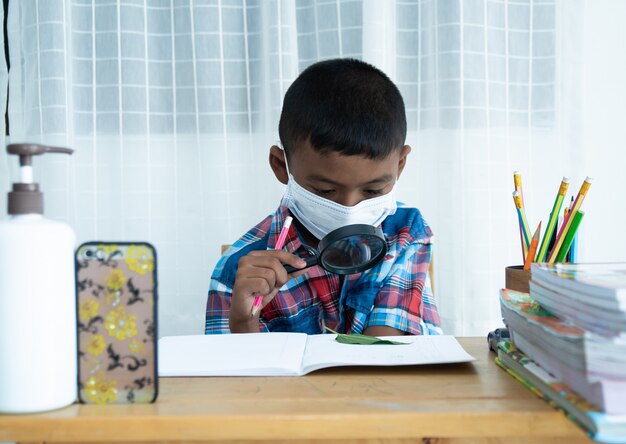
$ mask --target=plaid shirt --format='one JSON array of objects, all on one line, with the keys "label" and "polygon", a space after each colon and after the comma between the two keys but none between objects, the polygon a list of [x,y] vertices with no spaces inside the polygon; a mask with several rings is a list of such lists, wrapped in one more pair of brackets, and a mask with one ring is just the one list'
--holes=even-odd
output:
[{"label": "plaid shirt", "polygon": [[[428,270],[431,254],[432,232],[417,209],[399,206],[395,214],[387,217],[381,225],[389,246],[388,253],[382,261],[371,269],[358,274],[343,276],[332,274],[317,266],[311,268],[305,273],[287,282],[270,303],[263,308],[260,315],[260,331],[303,332],[309,334],[325,333],[324,324],[337,332],[352,333],[362,333],[365,328],[372,326],[388,326],[412,334],[441,334],[439,317],[432,294]],[[272,249],[275,245],[285,218],[291,213],[282,203],[277,211],[265,219],[232,245],[220,259],[212,275],[208,294],[205,334],[229,333],[229,312],[233,288],[239,259],[252,251]],[[290,228],[283,250],[306,258],[307,254],[294,224]]]}]

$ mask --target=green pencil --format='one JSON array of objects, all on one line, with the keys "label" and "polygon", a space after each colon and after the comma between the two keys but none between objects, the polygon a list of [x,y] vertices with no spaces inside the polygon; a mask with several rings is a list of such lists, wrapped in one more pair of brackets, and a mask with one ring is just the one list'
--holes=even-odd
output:
[{"label": "green pencil", "polygon": [[565,237],[556,259],[556,262],[563,262],[570,248],[575,236],[580,223],[584,216],[584,212],[579,210],[573,217],[573,220],[569,229]]},{"label": "green pencil", "polygon": [[549,220],[539,251],[537,255],[536,262],[544,262],[546,257],[549,246],[550,240],[555,229],[558,219],[563,201],[569,185],[569,178],[563,177],[557,194]]}]

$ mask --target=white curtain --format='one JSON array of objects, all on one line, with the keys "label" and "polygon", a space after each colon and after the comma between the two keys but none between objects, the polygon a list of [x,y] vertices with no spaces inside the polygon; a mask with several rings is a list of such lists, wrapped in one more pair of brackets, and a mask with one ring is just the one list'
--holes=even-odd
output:
[{"label": "white curtain", "polygon": [[[608,77],[614,87],[587,109],[585,99],[595,97],[603,66],[624,74],[624,32],[616,20],[626,13],[624,1],[511,0],[317,0],[66,0],[23,0],[9,3],[9,120],[11,141],[26,140],[71,146],[77,151],[70,159],[61,156],[38,159],[35,169],[44,190],[47,216],[71,223],[81,240],[148,240],[158,248],[160,335],[202,333],[209,276],[219,256],[220,245],[230,243],[276,208],[283,191],[267,166],[268,148],[277,139],[277,125],[283,94],[301,70],[317,60],[335,57],[358,57],[379,66],[398,84],[406,103],[409,126],[408,142],[414,149],[399,185],[401,200],[420,208],[436,233],[436,294],[446,333],[479,336],[500,325],[497,292],[504,282],[504,266],[522,261],[512,197],[512,171],[522,171],[529,219],[533,226],[548,216],[561,176],[571,176],[573,193],[587,174],[601,173],[588,198],[590,212],[583,223],[581,260],[625,259],[626,243],[619,229],[626,213],[623,196],[613,193],[626,158],[621,149],[626,138],[616,116],[611,127],[596,114],[600,110],[623,114],[623,88],[617,75]],[[603,147],[616,161],[607,164],[597,157],[596,136],[603,131],[622,131],[618,139],[603,133]],[[606,60],[599,55],[607,49],[623,49]],[[587,57],[596,60],[593,67],[583,64]],[[3,187],[9,187],[8,174],[3,174]],[[619,33],[621,41],[606,33]]]}]

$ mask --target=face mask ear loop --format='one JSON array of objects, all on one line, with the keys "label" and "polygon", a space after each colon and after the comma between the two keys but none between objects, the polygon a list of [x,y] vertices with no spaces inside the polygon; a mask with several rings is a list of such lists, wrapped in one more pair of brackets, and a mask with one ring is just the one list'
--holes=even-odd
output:
[{"label": "face mask ear loop", "polygon": [[286,167],[287,173],[288,173],[288,177],[291,178],[291,174],[289,168],[287,158],[287,154],[285,150],[282,146],[283,145],[278,145],[281,150],[282,150]]}]

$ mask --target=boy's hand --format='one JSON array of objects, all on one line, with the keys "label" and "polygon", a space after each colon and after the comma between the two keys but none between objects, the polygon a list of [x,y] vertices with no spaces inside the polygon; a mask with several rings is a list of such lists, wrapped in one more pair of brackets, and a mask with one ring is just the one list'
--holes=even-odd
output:
[{"label": "boy's hand", "polygon": [[279,290],[289,279],[302,274],[304,270],[288,274],[282,264],[287,264],[297,268],[302,268],[306,266],[306,261],[288,252],[279,250],[269,250],[267,251],[253,251],[239,260],[232,296],[229,320],[229,326],[232,333],[244,332],[259,332],[259,310],[255,316],[251,317],[253,304],[257,295],[263,295],[261,307],[269,303]]}]

